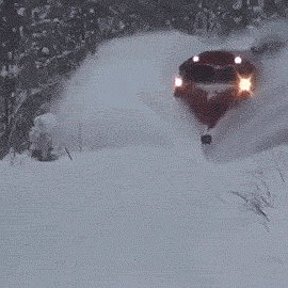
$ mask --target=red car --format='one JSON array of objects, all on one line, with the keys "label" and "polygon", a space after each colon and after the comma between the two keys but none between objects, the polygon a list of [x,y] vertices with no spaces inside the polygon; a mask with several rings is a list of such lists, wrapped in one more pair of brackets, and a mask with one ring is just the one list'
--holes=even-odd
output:
[{"label": "red car", "polygon": [[256,86],[257,71],[255,66],[249,59],[245,52],[229,51],[206,51],[189,59],[179,66],[179,76],[175,77],[174,92],[174,96],[179,97],[190,107],[200,122],[206,125],[208,129],[213,128],[217,122],[231,106],[238,102],[246,99],[252,97]]}]

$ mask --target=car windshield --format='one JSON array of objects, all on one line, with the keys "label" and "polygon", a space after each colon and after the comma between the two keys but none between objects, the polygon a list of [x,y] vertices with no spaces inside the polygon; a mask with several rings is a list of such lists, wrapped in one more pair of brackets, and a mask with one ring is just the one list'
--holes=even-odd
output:
[{"label": "car windshield", "polygon": [[237,74],[233,66],[226,66],[222,68],[217,68],[210,65],[206,65],[198,64],[200,65],[195,65],[191,67],[190,71],[187,71],[186,76],[188,80],[192,80],[196,82],[205,83],[213,83],[218,82],[225,83],[232,82],[237,80]]},{"label": "car windshield", "polygon": [[224,51],[207,51],[209,52],[204,52],[199,55],[201,64],[214,65],[222,66],[233,65],[235,56],[231,53]]}]

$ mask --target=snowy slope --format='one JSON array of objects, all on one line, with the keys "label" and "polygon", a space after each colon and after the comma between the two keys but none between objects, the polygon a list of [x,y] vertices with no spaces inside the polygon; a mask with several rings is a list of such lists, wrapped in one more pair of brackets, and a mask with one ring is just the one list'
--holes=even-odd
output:
[{"label": "snowy slope", "polygon": [[[58,111],[62,125],[58,139],[72,150],[73,162],[64,156],[58,161],[47,163],[33,161],[24,155],[5,159],[0,165],[1,181],[0,200],[0,287],[10,288],[91,287],[137,287],[141,288],[152,287],[225,287],[269,287],[286,288],[288,271],[287,222],[287,192],[285,168],[288,164],[287,149],[283,147],[242,160],[221,164],[207,161],[207,156],[214,160],[223,152],[217,143],[204,153],[199,145],[199,128],[192,115],[171,96],[171,84],[179,63],[191,55],[207,48],[207,44],[200,42],[196,39],[176,33],[146,35],[111,41],[100,48],[97,59],[89,59],[67,86],[66,97]],[[232,135],[227,138],[227,147],[233,144]],[[228,115],[220,127],[224,127],[229,121]],[[79,153],[79,146],[83,140],[83,152]],[[249,111],[253,110],[254,105],[248,103]],[[234,158],[237,152],[230,152]]]}]

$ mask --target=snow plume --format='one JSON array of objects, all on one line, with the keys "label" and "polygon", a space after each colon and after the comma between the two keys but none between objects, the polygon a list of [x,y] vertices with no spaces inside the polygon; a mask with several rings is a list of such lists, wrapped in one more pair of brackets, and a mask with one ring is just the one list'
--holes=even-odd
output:
[{"label": "snow plume", "polygon": [[[174,140],[173,134],[177,129],[171,132],[168,123],[177,122],[183,128],[181,121],[176,119],[184,118],[183,113],[175,110],[181,109],[172,96],[173,80],[177,72],[179,64],[192,55],[198,53],[204,49],[206,45],[195,38],[178,32],[160,33],[140,35],[128,38],[116,39],[102,45],[99,49],[96,57],[88,59],[68,84],[61,107],[58,112],[62,123],[61,139],[73,150],[81,145],[92,150],[104,147],[112,147],[136,145],[162,145],[171,144]],[[187,125],[186,130],[191,132],[191,127]],[[167,121],[162,121],[165,116]]]},{"label": "snow plume", "polygon": [[[224,41],[218,41],[213,44],[206,42],[202,39],[177,32],[153,33],[112,40],[102,45],[99,49],[96,57],[88,59],[67,85],[63,102],[59,111],[60,118],[62,125],[61,135],[62,141],[72,149],[80,149],[84,147],[91,150],[107,147],[122,147],[134,145],[173,145],[178,141],[185,141],[193,143],[201,151],[199,137],[201,130],[190,112],[173,98],[172,94],[174,77],[177,73],[179,65],[188,58],[202,51],[212,49],[249,49],[254,43],[260,43],[265,39],[271,39],[271,35],[286,40],[288,36],[286,30],[287,22],[269,22],[262,28],[247,29],[244,33],[233,35]],[[287,120],[287,94],[288,86],[286,74],[288,65],[288,49],[284,48],[279,52],[272,55],[267,55],[259,61],[261,69],[260,85],[254,98],[244,102],[232,109],[221,119],[212,133],[213,139],[213,144],[203,150],[206,157],[214,161],[227,161],[248,156],[284,143],[288,139]]]}]

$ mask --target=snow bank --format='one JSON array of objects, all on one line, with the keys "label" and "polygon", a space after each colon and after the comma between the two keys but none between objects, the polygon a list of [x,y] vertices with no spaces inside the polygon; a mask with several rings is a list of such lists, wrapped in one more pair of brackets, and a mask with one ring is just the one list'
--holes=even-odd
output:
[{"label": "snow bank", "polygon": [[[96,152],[73,153],[73,162],[64,157],[55,162],[38,162],[18,155],[9,166],[9,159],[0,163],[1,182],[0,203],[1,228],[0,249],[0,283],[2,287],[13,288],[21,284],[21,288],[58,287],[108,288],[117,287],[163,287],[167,288],[202,287],[232,288],[237,283],[238,287],[269,287],[286,288],[288,266],[286,236],[288,229],[286,220],[288,215],[283,203],[287,203],[287,193],[279,193],[286,187],[277,170],[267,167],[263,170],[254,170],[262,166],[252,160],[245,163],[231,163],[227,165],[215,165],[207,162],[193,151],[193,146],[182,145],[166,148],[160,147],[142,146],[100,150]],[[258,201],[256,194],[276,208],[262,207],[269,217],[269,221],[256,211],[252,201]],[[271,194],[277,197],[269,195],[262,183],[263,178],[268,183]],[[231,192],[243,193],[243,200]]]}]

